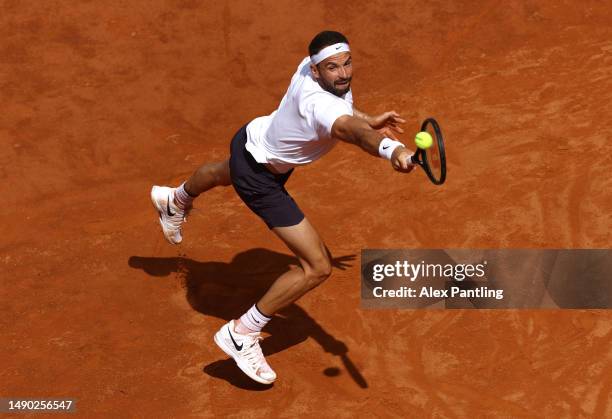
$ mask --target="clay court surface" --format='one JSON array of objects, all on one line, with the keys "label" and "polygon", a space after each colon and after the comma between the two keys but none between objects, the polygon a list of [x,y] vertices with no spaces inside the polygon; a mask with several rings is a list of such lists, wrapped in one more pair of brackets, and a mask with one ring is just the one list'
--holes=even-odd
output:
[{"label": "clay court surface", "polygon": [[[216,416],[291,417],[314,412],[326,417],[503,417],[612,418],[612,313],[601,310],[412,311],[360,309],[360,250],[370,248],[612,248],[612,127],[612,6],[607,2],[538,1],[516,2],[346,2],[62,1],[4,1],[0,2],[0,184],[2,231],[0,249],[2,288],[0,397],[74,397],[83,417],[211,417]],[[446,131],[449,177],[443,188],[431,185],[421,170],[408,175],[392,172],[388,163],[345,143],[311,166],[298,169],[286,185],[333,252],[336,268],[329,280],[271,321],[263,348],[280,379],[270,388],[255,386],[214,344],[211,337],[222,324],[246,310],[277,276],[297,263],[290,253],[242,203],[231,188],[213,190],[198,200],[184,231],[185,241],[175,248],[164,241],[148,194],[152,184],[178,185],[202,162],[227,158],[230,137],[243,123],[275,109],[312,36],[325,28],[346,33],[354,53],[354,105],[370,114],[394,108],[409,120],[403,140],[408,143],[424,117],[435,115]]]}]

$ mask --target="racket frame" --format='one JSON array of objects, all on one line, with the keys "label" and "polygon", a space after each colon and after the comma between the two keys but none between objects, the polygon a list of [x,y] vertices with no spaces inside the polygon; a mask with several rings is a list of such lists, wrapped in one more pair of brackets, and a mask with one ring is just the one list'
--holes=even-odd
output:
[{"label": "racket frame", "polygon": [[439,125],[435,119],[430,117],[423,121],[420,131],[426,131],[428,125],[432,126],[435,136],[434,141],[436,141],[438,146],[440,162],[440,179],[436,178],[427,162],[427,149],[416,148],[418,149],[411,159],[412,163],[420,165],[423,169],[432,183],[436,185],[441,185],[445,182],[446,176],[446,160],[444,143],[442,133]]}]

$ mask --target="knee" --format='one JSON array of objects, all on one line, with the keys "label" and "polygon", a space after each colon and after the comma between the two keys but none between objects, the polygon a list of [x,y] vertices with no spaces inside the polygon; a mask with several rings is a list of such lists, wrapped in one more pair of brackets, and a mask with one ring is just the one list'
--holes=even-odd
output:
[{"label": "knee", "polygon": [[308,283],[308,288],[313,288],[319,285],[327,279],[331,274],[331,263],[328,257],[322,256],[311,264],[305,267],[304,268],[305,278]]}]

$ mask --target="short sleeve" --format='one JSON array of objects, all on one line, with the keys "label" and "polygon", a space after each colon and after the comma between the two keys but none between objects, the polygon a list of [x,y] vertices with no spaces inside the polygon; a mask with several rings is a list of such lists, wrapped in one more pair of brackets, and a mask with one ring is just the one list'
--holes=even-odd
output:
[{"label": "short sleeve", "polygon": [[347,115],[353,116],[352,105],[344,99],[328,94],[321,94],[315,103],[313,113],[317,131],[322,133],[326,136],[330,136],[333,124],[340,116]]}]

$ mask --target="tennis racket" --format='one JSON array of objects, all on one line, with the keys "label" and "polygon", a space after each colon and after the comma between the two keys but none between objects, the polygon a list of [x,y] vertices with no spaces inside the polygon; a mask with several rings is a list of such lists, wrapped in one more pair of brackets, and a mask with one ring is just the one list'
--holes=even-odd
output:
[{"label": "tennis racket", "polygon": [[443,184],[446,178],[446,159],[444,143],[441,129],[437,121],[433,118],[428,118],[421,124],[421,131],[425,131],[429,133],[433,139],[433,143],[431,147],[427,149],[417,148],[416,153],[412,156],[411,160],[413,164],[417,164],[423,168],[428,177],[435,185],[439,185]]}]

